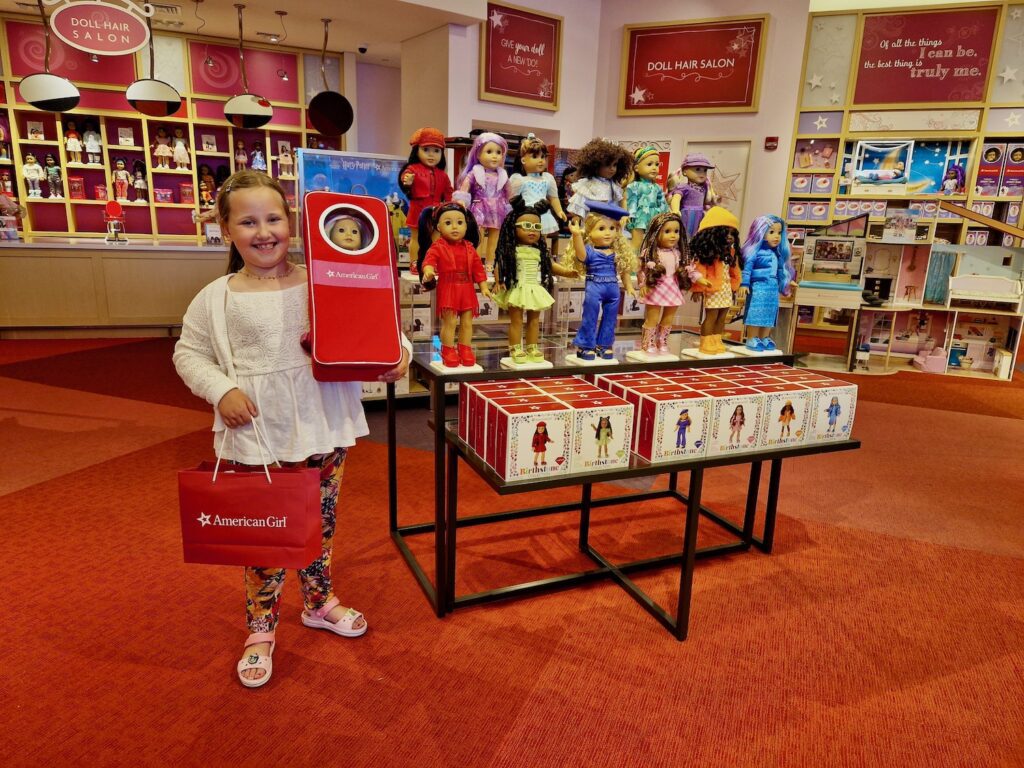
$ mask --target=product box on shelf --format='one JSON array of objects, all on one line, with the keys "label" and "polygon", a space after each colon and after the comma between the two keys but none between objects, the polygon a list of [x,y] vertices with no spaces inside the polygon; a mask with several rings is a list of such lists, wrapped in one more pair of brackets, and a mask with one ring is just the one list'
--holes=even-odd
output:
[{"label": "product box on shelf", "polygon": [[474,428],[478,447],[473,448],[489,466],[496,467],[499,461],[498,453],[506,447],[499,442],[496,428],[501,412],[510,407],[523,408],[546,405],[557,401],[553,398],[539,392],[529,394],[521,394],[502,396],[487,396],[476,409]]},{"label": "product box on shelf", "polygon": [[827,379],[823,381],[812,381],[802,382],[803,386],[815,391],[815,399],[811,411],[811,421],[809,441],[813,443],[850,439],[855,414],[857,397],[857,385],[833,379]]},{"label": "product box on shelf", "polygon": [[[755,450],[764,414],[764,395],[755,389],[734,386],[727,389],[714,389],[708,392],[712,397],[710,422],[710,432],[707,442],[707,456],[711,457]],[[696,390],[703,392],[704,388]]]},{"label": "product box on shelf", "polygon": [[789,201],[787,209],[787,219],[798,221],[803,221],[808,220],[809,213],[808,209],[810,204],[805,201]]},{"label": "product box on shelf", "polygon": [[487,427],[494,430],[495,448],[492,469],[507,482],[525,481],[566,474],[570,471],[570,452],[572,448],[572,409],[550,397],[545,399],[549,402],[524,405],[509,405],[495,409],[495,421]]},{"label": "product box on shelf", "polygon": [[462,382],[459,386],[459,404],[458,431],[460,438],[479,454],[483,455],[484,448],[485,403],[489,396],[532,395],[540,394],[540,391],[524,380],[492,380],[476,382]]},{"label": "product box on shelf", "polygon": [[798,194],[805,194],[811,192],[814,176],[810,174],[793,174],[791,178],[790,192]]},{"label": "product box on shelf", "polygon": [[975,193],[980,196],[992,197],[1000,195],[1000,185],[1006,151],[1006,143],[983,143],[977,175]]},{"label": "product box on shelf", "polygon": [[1021,210],[1021,203],[1007,203],[1004,214],[1004,221],[1009,224],[1016,225],[1019,223]]},{"label": "product box on shelf", "polygon": [[194,188],[192,182],[183,182],[179,184],[179,196],[181,204],[194,204],[195,200],[194,195]]},{"label": "product box on shelf", "polygon": [[555,395],[555,399],[571,408],[573,421],[571,431],[573,439],[570,455],[570,471],[574,473],[626,467],[629,463],[634,417],[633,405],[602,390],[600,394]]},{"label": "product box on shelf", "polygon": [[1018,196],[1024,193],[1024,143],[1010,143],[1007,147],[1007,152],[1003,174],[1000,194],[1006,196]]},{"label": "product box on shelf", "polygon": [[696,390],[681,390],[646,393],[637,398],[635,453],[653,463],[700,458],[705,455],[712,400],[710,395]]},{"label": "product box on shelf", "polygon": [[848,200],[837,200],[834,207],[834,214],[836,218],[846,217],[848,214]]},{"label": "product box on shelf", "polygon": [[764,418],[757,443],[758,449],[775,449],[803,444],[808,441],[810,420],[816,392],[796,382],[785,384],[752,387],[764,395]]},{"label": "product box on shelf", "polygon": [[811,191],[817,194],[827,194],[832,192],[834,182],[834,178],[832,174],[816,174],[813,178],[813,186]]},{"label": "product box on shelf", "polygon": [[17,219],[13,216],[0,216],[0,240],[7,241],[18,241]]},{"label": "product box on shelf", "polygon": [[94,199],[98,201],[104,201],[108,199],[108,194],[106,185],[100,184],[96,184],[93,188]]},{"label": "product box on shelf", "polygon": [[86,194],[85,190],[84,177],[78,176],[68,176],[68,195],[69,199],[77,199],[81,200],[86,199]]},{"label": "product box on shelf", "polygon": [[824,202],[813,202],[808,204],[807,209],[807,219],[811,221],[824,221],[828,219],[829,208],[829,204]]},{"label": "product box on shelf", "polygon": [[567,386],[574,386],[583,383],[590,383],[582,377],[574,376],[565,376],[561,377],[548,377],[533,379],[529,380],[533,386],[542,391],[547,391],[560,388]]}]

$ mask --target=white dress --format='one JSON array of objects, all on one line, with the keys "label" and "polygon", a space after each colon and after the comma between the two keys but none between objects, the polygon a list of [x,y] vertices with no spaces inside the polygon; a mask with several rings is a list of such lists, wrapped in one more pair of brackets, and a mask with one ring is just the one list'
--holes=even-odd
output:
[{"label": "white dress", "polygon": [[188,166],[190,158],[188,148],[186,142],[182,139],[177,137],[172,140],[173,146],[173,161],[177,164]]}]

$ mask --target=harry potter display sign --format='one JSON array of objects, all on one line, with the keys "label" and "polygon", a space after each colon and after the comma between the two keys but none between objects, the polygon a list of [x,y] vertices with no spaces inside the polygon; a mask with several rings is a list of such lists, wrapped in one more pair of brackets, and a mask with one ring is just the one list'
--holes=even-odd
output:
[{"label": "harry potter display sign", "polygon": [[[126,8],[95,0],[85,0],[78,2],[65,2],[52,13],[49,19],[50,26],[55,35],[69,45],[90,54],[111,55],[124,55],[139,50],[147,44],[149,39],[149,30],[144,18],[153,15],[153,5],[147,4],[140,7],[129,0],[125,0]],[[64,0],[44,0],[47,6]]]},{"label": "harry potter display sign", "polygon": [[763,16],[625,26],[618,115],[735,112],[757,112],[760,78],[768,16]]},{"label": "harry potter display sign", "polygon": [[481,26],[479,99],[514,104],[558,111],[558,100],[562,18],[504,4],[487,3],[488,18]]}]

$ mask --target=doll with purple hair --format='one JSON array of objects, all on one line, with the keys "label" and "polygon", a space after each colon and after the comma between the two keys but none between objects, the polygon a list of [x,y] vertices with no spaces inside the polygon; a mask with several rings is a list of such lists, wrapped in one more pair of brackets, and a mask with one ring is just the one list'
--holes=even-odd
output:
[{"label": "doll with purple hair", "polygon": [[488,272],[492,272],[499,229],[511,208],[509,200],[512,194],[508,174],[503,168],[508,146],[506,140],[497,134],[485,131],[477,136],[467,156],[465,164],[456,182],[457,190],[452,196],[453,200],[469,210],[479,227],[484,238],[482,252]]},{"label": "doll with purple hair", "polygon": [[777,347],[769,334],[776,324],[780,303],[780,295],[787,296],[796,285],[790,262],[790,252],[785,223],[780,217],[773,215],[762,215],[752,222],[742,249],[743,261],[740,286],[738,293],[741,299],[749,292],[746,308],[747,341],[746,348],[754,352],[774,351]]},{"label": "doll with purple hair", "polygon": [[947,169],[946,174],[941,186],[943,195],[953,195],[964,191],[965,175],[964,167],[958,164],[954,164]]}]

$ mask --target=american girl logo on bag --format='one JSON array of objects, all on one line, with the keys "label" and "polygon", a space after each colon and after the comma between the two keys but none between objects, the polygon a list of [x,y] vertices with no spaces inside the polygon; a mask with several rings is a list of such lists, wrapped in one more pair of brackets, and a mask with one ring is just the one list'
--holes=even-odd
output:
[{"label": "american girl logo on bag", "polygon": [[216,514],[212,515],[204,513],[201,513],[196,519],[200,524],[202,528],[208,525],[232,527],[256,527],[283,528],[287,527],[287,516],[279,517],[269,516],[265,518],[224,518]]}]

